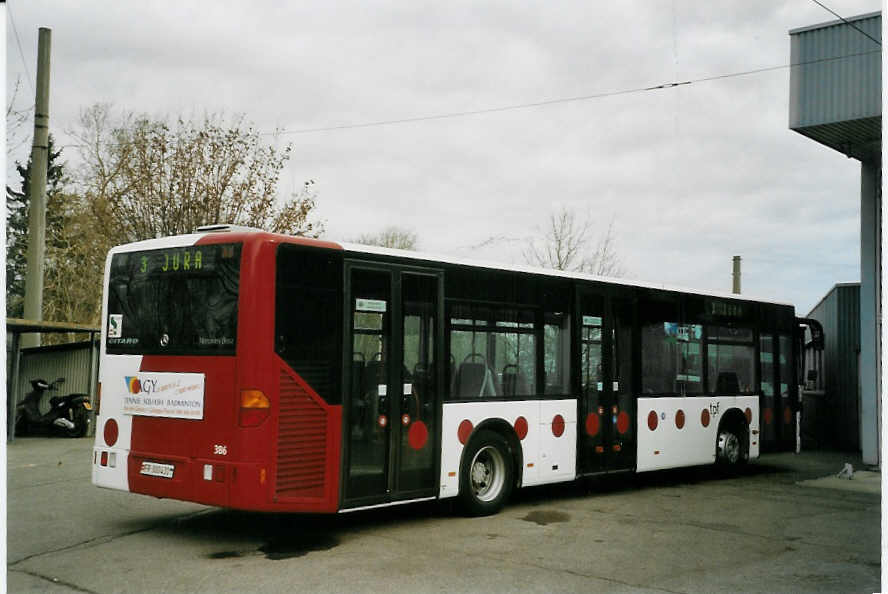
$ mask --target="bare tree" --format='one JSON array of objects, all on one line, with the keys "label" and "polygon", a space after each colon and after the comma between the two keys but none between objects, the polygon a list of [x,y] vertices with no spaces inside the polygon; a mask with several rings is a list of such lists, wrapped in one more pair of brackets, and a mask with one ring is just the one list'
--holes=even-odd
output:
[{"label": "bare tree", "polygon": [[80,139],[85,166],[81,180],[88,207],[97,224],[108,233],[111,244],[189,232],[204,224],[229,223],[256,227],[276,232],[312,236],[322,233],[323,225],[310,219],[316,198],[313,180],[306,182],[301,191],[284,200],[278,200],[277,188],[281,172],[291,154],[291,145],[279,148],[263,143],[260,133],[238,116],[225,124],[220,116],[209,115],[198,121],[178,119],[171,125],[167,121],[128,113],[116,119],[112,118],[109,106],[100,104],[83,111],[76,136]]},{"label": "bare tree", "polygon": [[417,245],[417,234],[410,230],[395,226],[389,226],[379,232],[374,234],[363,234],[354,240],[355,243],[407,250],[415,250]]},{"label": "bare tree", "polygon": [[7,162],[11,163],[13,159],[12,157],[16,150],[28,141],[29,137],[26,133],[25,126],[30,120],[33,110],[33,105],[23,108],[16,105],[19,94],[21,90],[21,76],[18,76],[14,85],[13,89],[8,98],[6,117],[6,133],[7,141],[6,145],[7,157]]},{"label": "bare tree", "polygon": [[200,225],[222,222],[257,227],[277,232],[314,236],[321,234],[322,224],[311,220],[316,198],[313,181],[305,182],[301,191],[284,200],[277,199],[277,187],[281,170],[289,158],[291,146],[280,149],[264,144],[259,133],[238,117],[226,125],[217,116],[208,116],[197,122],[179,119],[171,126],[165,120],[127,114],[113,119],[108,105],[96,105],[82,112],[80,128],[70,133],[79,139],[84,163],[74,183],[66,187],[64,202],[64,227],[47,250],[48,259],[45,306],[47,318],[98,323],[101,309],[100,300],[105,254],[115,244],[193,231]]},{"label": "bare tree", "polygon": [[526,262],[533,265],[559,270],[582,272],[603,276],[621,276],[623,271],[616,249],[616,243],[613,231],[614,223],[612,218],[606,232],[595,243],[594,248],[590,250],[590,244],[594,239],[594,221],[588,216],[579,221],[575,211],[563,207],[550,214],[547,227],[541,231],[541,236],[530,239],[523,253]]}]

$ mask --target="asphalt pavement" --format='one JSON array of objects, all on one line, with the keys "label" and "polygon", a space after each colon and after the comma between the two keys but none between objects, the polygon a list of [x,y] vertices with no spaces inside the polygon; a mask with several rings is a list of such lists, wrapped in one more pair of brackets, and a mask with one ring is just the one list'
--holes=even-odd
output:
[{"label": "asphalt pavement", "polygon": [[331,516],[263,514],[220,509],[95,488],[90,483],[91,439],[22,438],[8,445],[8,591],[13,592],[448,592],[875,592],[880,588],[880,516],[878,478],[868,473],[839,484],[830,479],[848,462],[860,469],[857,456],[826,452],[766,455],[736,476],[725,476],[705,467],[592,480],[523,490],[495,517],[465,518],[445,503],[421,504]]}]

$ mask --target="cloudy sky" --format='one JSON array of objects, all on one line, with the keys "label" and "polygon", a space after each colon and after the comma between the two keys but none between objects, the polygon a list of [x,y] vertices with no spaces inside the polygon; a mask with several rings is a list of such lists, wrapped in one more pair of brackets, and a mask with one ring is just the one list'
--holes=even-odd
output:
[{"label": "cloudy sky", "polygon": [[[62,146],[76,141],[65,132],[76,128],[80,109],[102,101],[118,109],[160,116],[200,116],[206,112],[242,113],[261,130],[286,129],[276,143],[293,142],[293,157],[283,177],[281,192],[288,193],[315,179],[328,239],[349,239],[393,224],[416,231],[423,251],[520,263],[527,238],[536,235],[552,210],[563,206],[590,217],[598,234],[613,220],[618,250],[627,278],[729,292],[732,255],[743,256],[743,293],[795,304],[803,315],[836,283],[859,279],[859,163],[788,130],[789,68],[675,87],[457,117],[324,131],[317,128],[409,119],[598,95],[789,64],[789,30],[835,19],[811,0],[556,2],[356,2],[194,1],[173,3],[14,0],[7,5],[7,95],[20,79],[19,108],[33,99],[38,26],[52,28],[51,130]],[[827,0],[826,4],[845,17],[880,10],[879,0]],[[30,137],[12,158],[26,160]],[[70,164],[77,165],[76,147],[64,150]]]}]

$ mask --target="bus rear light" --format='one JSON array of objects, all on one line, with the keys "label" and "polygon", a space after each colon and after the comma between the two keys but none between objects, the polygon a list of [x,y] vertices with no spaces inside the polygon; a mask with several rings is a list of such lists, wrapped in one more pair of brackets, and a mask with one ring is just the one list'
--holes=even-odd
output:
[{"label": "bus rear light", "polygon": [[109,454],[108,465],[109,467],[114,468],[116,467],[116,452],[112,452]]},{"label": "bus rear light", "polygon": [[254,427],[260,425],[269,416],[270,410],[270,402],[264,393],[259,390],[241,390],[241,402],[239,418],[239,425],[243,427]]},{"label": "bus rear light", "polygon": [[107,466],[108,464],[108,452],[104,450],[101,454],[100,460],[101,466]]}]

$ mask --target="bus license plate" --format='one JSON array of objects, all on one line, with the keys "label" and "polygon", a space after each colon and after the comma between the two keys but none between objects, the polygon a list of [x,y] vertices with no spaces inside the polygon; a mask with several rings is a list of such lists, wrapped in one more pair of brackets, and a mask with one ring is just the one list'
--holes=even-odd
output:
[{"label": "bus license plate", "polygon": [[140,474],[166,478],[173,478],[174,470],[174,465],[143,461],[140,470]]}]

